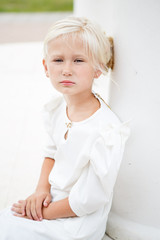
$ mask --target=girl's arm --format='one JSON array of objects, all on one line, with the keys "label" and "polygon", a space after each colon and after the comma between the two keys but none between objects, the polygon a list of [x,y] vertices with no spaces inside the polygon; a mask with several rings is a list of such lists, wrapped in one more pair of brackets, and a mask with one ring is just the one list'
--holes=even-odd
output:
[{"label": "girl's arm", "polygon": [[46,219],[50,220],[60,218],[75,217],[77,216],[72,210],[69,204],[68,198],[67,198],[54,202],[50,203],[48,207],[47,208],[43,208],[42,212],[43,214],[43,218]]},{"label": "girl's arm", "polygon": [[47,156],[44,160],[42,167],[40,176],[38,184],[36,189],[36,193],[38,191],[44,190],[50,192],[50,185],[48,181],[48,177],[54,165],[55,160],[50,158],[47,158]]},{"label": "girl's arm", "polygon": [[54,165],[55,160],[50,158],[45,158],[43,163],[39,180],[35,193],[30,196],[26,199],[26,214],[28,218],[36,220],[42,220],[42,206],[47,207],[50,202],[51,202],[50,185],[48,181],[48,177]]},{"label": "girl's arm", "polygon": [[48,177],[54,165],[55,160],[50,158],[45,158],[43,163],[39,180],[35,193],[34,193],[30,196],[24,201],[20,200],[18,203],[14,204],[13,203],[12,210],[14,211],[16,216],[22,216],[22,217],[26,216],[30,219],[37,220],[42,220],[42,207],[48,207],[49,203],[51,202],[50,185],[48,181]]}]

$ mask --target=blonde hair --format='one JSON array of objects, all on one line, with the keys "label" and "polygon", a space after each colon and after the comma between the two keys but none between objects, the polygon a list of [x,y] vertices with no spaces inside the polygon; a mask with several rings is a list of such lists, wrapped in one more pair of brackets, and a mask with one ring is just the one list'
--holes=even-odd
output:
[{"label": "blonde hair", "polygon": [[73,38],[74,39],[78,37],[78,39],[82,40],[83,43],[87,53],[91,58],[94,67],[97,69],[101,70],[104,75],[107,71],[108,73],[108,68],[113,68],[113,40],[112,38],[108,38],[105,34],[100,28],[100,26],[96,24],[85,18],[73,17],[69,17],[64,19],[63,19],[56,22],[49,30],[44,40],[44,58],[46,58],[48,51],[48,44],[50,41],[55,39],[59,37],[63,37],[65,40],[68,36],[72,36]]}]

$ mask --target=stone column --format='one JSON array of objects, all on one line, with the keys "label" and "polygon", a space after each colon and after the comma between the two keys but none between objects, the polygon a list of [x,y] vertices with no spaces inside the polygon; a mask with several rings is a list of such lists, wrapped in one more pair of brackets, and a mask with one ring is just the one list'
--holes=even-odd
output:
[{"label": "stone column", "polygon": [[131,136],[127,143],[125,153],[117,180],[115,188],[113,203],[107,226],[107,233],[111,238],[119,240],[160,240],[160,139],[160,59],[160,0],[100,0],[75,0],[75,14],[78,16],[85,16],[99,22],[109,35],[113,35],[115,46],[115,67],[112,76],[113,80],[117,82],[118,86],[112,83],[109,90],[110,94],[109,102],[113,111],[119,116],[123,122],[131,118]]}]

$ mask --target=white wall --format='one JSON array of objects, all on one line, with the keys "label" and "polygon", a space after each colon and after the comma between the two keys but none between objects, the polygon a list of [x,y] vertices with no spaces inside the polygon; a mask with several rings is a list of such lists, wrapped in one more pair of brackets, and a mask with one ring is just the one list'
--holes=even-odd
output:
[{"label": "white wall", "polygon": [[[106,28],[106,22],[110,21],[110,20],[112,16],[112,6],[110,3],[109,8],[109,14],[106,16],[105,12],[101,9],[104,4],[105,6],[106,0],[101,0],[100,2],[96,0],[87,0],[89,1],[81,0],[76,0],[78,1],[74,1],[74,15],[77,15],[81,17],[86,17],[93,20],[101,25],[103,29],[106,29],[106,32],[108,36],[112,36],[112,29],[109,25],[107,29]],[[99,93],[100,93],[104,100],[108,103],[109,103],[110,96],[109,87],[110,89],[111,80],[110,75],[108,76],[101,76],[97,81],[95,78],[94,90]],[[105,21],[102,20],[105,18]]]},{"label": "white wall", "polygon": [[160,73],[159,61],[160,51],[160,0],[120,0],[101,0],[97,1],[85,0],[75,0],[75,15],[80,16],[85,16],[92,19],[97,20],[108,33],[113,35],[115,44],[115,68],[112,76],[113,80],[117,82],[119,86],[112,84],[110,88],[110,104],[112,108],[119,116],[123,121],[132,118],[131,129],[132,133],[127,145],[122,164],[116,185],[112,209],[108,223],[107,232],[113,239],[124,240],[160,240],[160,176],[160,143],[159,139],[160,133],[160,94],[159,96],[160,83],[159,79]]}]

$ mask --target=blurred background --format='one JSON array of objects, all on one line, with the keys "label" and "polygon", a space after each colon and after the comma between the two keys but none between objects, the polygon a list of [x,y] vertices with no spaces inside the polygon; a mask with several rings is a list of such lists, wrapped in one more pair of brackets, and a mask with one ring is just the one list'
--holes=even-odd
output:
[{"label": "blurred background", "polygon": [[19,42],[34,41],[38,41],[43,40],[47,30],[51,24],[55,21],[68,15],[72,14],[73,8],[73,0],[0,0],[0,43]]},{"label": "blurred background", "polygon": [[64,11],[72,11],[73,9],[73,0],[1,0],[0,3],[0,11],[3,12],[47,12]]}]

